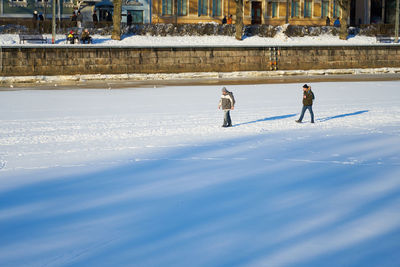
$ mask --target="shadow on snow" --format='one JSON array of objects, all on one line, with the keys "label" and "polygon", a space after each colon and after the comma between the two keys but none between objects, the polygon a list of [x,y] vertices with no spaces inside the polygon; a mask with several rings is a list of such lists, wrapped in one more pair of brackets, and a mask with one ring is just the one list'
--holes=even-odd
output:
[{"label": "shadow on snow", "polygon": [[[77,175],[58,175],[46,180],[42,178],[47,172],[25,175],[36,179],[32,182],[2,190],[0,197],[0,260],[2,266],[39,265],[124,266],[134,264],[140,266],[231,266],[235,265],[258,266],[371,266],[387,266],[400,260],[400,213],[400,195],[399,166],[394,164],[399,151],[400,137],[380,134],[333,136],[327,137],[317,133],[310,138],[293,139],[293,134],[281,133],[249,137],[168,150],[152,154],[147,158],[132,158],[130,163],[103,170]],[[285,118],[295,116],[291,114],[264,119],[259,121]]]},{"label": "shadow on snow", "polygon": [[241,123],[233,125],[232,127],[235,127],[250,124],[261,122],[268,121],[270,121],[284,119],[296,116],[296,114],[289,114],[287,115],[283,115],[279,116],[269,117],[261,119],[248,122]]},{"label": "shadow on snow", "polygon": [[333,116],[323,118],[319,119],[316,120],[322,122],[328,121],[334,119],[346,117],[358,115],[369,112],[369,110],[361,110],[363,111],[359,111],[351,113],[344,114]]}]

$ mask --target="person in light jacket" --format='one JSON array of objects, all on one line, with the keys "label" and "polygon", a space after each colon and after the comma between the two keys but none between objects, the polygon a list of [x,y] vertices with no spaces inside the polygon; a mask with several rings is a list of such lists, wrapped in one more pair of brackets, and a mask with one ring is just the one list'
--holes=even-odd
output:
[{"label": "person in light jacket", "polygon": [[223,110],[224,112],[224,121],[222,127],[231,127],[232,125],[232,123],[230,115],[230,110],[234,110],[235,100],[232,92],[229,92],[225,87],[222,88],[222,93],[221,98],[219,103],[218,108]]},{"label": "person in light jacket", "polygon": [[78,28],[82,28],[83,16],[80,11],[78,11],[76,19],[77,21],[77,26]]}]

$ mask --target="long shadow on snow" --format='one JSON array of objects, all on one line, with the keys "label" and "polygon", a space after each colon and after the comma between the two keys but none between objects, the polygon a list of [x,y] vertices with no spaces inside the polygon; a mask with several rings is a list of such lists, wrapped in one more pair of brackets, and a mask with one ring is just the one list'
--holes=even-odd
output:
[{"label": "long shadow on snow", "polygon": [[[5,266],[29,264],[38,265],[126,266],[134,264],[138,266],[222,266],[243,265],[270,266],[325,266],[343,262],[347,265],[369,265],[370,257],[354,257],[354,251],[365,249],[378,265],[384,265],[388,259],[399,262],[400,219],[398,213],[400,195],[399,168],[376,164],[376,160],[389,162],[398,152],[399,137],[354,135],[337,138],[324,136],[317,133],[311,138],[289,141],[283,133],[229,140],[160,152],[145,161],[138,161],[105,170],[80,175],[58,176],[53,179],[39,182],[8,190],[0,194],[0,262]],[[364,162],[350,164],[349,159],[365,156]]]},{"label": "long shadow on snow", "polygon": [[359,115],[370,111],[368,110],[361,110],[363,111],[352,112],[354,113],[349,113],[333,116],[323,118],[319,119],[316,120],[322,122],[328,121],[334,119],[346,117],[351,116]]},{"label": "long shadow on snow", "polygon": [[236,124],[231,127],[235,127],[250,124],[261,122],[268,121],[270,121],[284,119],[296,116],[296,114],[290,114],[286,115],[283,115],[279,116],[269,117],[252,121]]}]

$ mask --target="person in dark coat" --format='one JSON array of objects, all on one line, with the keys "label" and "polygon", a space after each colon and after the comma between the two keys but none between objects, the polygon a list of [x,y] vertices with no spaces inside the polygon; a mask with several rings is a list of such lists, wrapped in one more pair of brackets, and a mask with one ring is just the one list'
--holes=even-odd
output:
[{"label": "person in dark coat", "polygon": [[232,125],[232,123],[230,115],[230,110],[234,110],[235,100],[232,93],[227,90],[226,87],[223,87],[222,89],[222,93],[220,102],[219,103],[218,108],[223,110],[224,112],[224,121],[222,127],[231,127]]},{"label": "person in dark coat", "polygon": [[96,12],[97,11],[93,11],[92,19],[95,26],[96,24],[97,26],[98,20],[98,18]]},{"label": "person in dark coat", "polygon": [[107,12],[106,20],[110,22],[112,21],[112,16],[111,12]]},{"label": "person in dark coat", "polygon": [[128,12],[127,17],[127,26],[131,26],[132,22],[132,17],[131,12]]},{"label": "person in dark coat", "polygon": [[38,12],[35,10],[33,13],[33,20],[35,23],[38,19]]},{"label": "person in dark coat", "polygon": [[34,29],[36,30],[34,31],[37,31],[39,27],[38,14],[39,13],[35,10],[33,13],[32,21]]},{"label": "person in dark coat", "polygon": [[222,20],[222,24],[226,24],[227,23],[227,19],[225,15],[224,18]]},{"label": "person in dark coat", "polygon": [[40,33],[44,32],[44,17],[42,13],[39,13],[38,19],[39,25],[39,31]]},{"label": "person in dark coat", "polygon": [[326,26],[330,26],[330,19],[328,15],[326,18]]},{"label": "person in dark coat", "polygon": [[72,22],[76,22],[77,20],[77,16],[75,12],[72,12],[71,19]]},{"label": "person in dark coat", "polygon": [[309,86],[306,84],[304,84],[303,87],[303,106],[300,117],[296,122],[301,123],[303,119],[305,112],[308,108],[309,111],[311,116],[311,123],[314,123],[314,114],[312,108],[314,98],[315,98],[313,93],[311,90],[311,86]]}]

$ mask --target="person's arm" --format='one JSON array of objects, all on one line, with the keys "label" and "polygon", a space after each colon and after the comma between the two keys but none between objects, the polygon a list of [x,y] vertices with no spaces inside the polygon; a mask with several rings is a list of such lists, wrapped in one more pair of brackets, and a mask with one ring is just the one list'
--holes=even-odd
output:
[{"label": "person's arm", "polygon": [[233,100],[231,95],[229,95],[229,99],[231,103],[231,110],[234,110],[234,105]]}]

